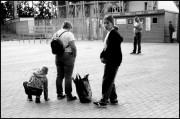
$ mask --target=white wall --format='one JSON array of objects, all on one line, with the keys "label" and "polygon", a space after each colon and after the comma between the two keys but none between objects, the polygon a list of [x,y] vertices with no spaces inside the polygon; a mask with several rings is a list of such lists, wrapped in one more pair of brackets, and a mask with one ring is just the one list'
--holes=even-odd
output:
[{"label": "white wall", "polygon": [[153,9],[153,5],[152,1],[129,1],[129,12],[140,11],[144,11],[145,9],[145,2],[147,2],[147,10],[152,10]]},{"label": "white wall", "polygon": [[34,20],[34,18],[19,18],[20,21],[25,21]]},{"label": "white wall", "polygon": [[129,11],[128,12],[141,11],[145,10],[144,9],[144,2],[146,1],[129,1]]},{"label": "white wall", "polygon": [[20,18],[20,21],[28,21],[28,23],[29,33],[33,33],[34,22],[34,18]]}]

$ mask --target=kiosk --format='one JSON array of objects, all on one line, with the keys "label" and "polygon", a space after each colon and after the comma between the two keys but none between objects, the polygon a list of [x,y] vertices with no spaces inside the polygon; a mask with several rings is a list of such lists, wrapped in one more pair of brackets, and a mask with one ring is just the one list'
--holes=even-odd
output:
[{"label": "kiosk", "polygon": [[134,22],[134,17],[137,16],[142,20],[143,24],[142,38],[141,42],[158,43],[166,43],[170,42],[169,33],[169,21],[172,21],[172,23],[175,28],[176,33],[177,33],[178,19],[178,15],[179,13],[166,10],[162,9],[158,10],[151,10],[143,11],[129,12],[117,14],[113,14],[113,16],[115,19],[115,26],[116,24],[119,28],[118,32],[123,36],[124,40],[124,42],[133,42],[134,40],[133,26]]}]

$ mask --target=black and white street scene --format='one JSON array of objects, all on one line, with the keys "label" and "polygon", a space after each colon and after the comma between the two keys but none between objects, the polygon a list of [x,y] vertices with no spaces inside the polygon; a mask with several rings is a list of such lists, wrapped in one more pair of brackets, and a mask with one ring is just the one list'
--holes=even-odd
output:
[{"label": "black and white street scene", "polygon": [[179,1],[1,1],[1,100],[1,118],[179,118]]}]

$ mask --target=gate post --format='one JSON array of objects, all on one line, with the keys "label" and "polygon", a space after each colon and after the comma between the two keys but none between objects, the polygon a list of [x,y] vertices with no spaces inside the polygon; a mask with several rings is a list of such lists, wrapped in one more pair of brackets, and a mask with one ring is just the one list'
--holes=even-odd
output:
[{"label": "gate post", "polygon": [[178,15],[178,20],[177,33],[177,40],[179,43],[179,13]]},{"label": "gate post", "polygon": [[20,33],[19,22],[21,21],[18,21],[18,26],[17,24],[18,30],[18,34],[19,42],[20,44]]}]

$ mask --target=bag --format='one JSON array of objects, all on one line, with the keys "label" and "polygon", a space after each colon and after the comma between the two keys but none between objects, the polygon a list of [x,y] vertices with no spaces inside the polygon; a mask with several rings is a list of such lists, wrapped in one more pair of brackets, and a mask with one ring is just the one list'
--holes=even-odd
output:
[{"label": "bag", "polygon": [[[59,39],[62,34],[68,31],[64,31],[64,32],[60,34],[59,38],[54,38],[51,42],[51,46],[52,54],[61,56],[64,52],[65,50],[64,46],[61,40]],[[66,49],[68,47],[67,45]]]},{"label": "bag", "polygon": [[52,54],[61,56],[64,52],[65,50],[63,45],[61,41],[57,39],[53,39],[53,41],[51,43]]},{"label": "bag", "polygon": [[89,74],[85,75],[84,78],[81,78],[79,74],[77,74],[75,79],[73,80],[76,86],[76,91],[81,103],[87,103],[91,102],[92,94],[91,88],[90,85],[88,78]]},{"label": "bag", "polygon": [[172,37],[172,39],[176,39],[177,37],[177,36],[176,32],[173,32]]}]

